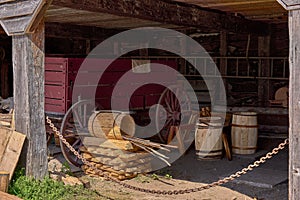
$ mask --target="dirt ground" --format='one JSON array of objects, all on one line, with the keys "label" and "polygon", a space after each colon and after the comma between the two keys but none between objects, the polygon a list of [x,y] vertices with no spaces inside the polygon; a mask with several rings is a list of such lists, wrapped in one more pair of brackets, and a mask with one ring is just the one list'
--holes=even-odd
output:
[{"label": "dirt ground", "polygon": [[[173,196],[165,195],[156,195],[144,193],[123,188],[117,184],[109,181],[106,181],[100,178],[93,178],[85,176],[80,178],[89,181],[91,185],[91,189],[97,190],[99,195],[105,199],[122,200],[153,200],[151,199],[160,200],[223,200],[247,200],[253,198],[240,193],[224,187],[216,187],[206,190],[200,192],[181,195],[171,195]],[[189,188],[198,187],[202,184],[183,180],[164,178],[165,177],[154,178],[150,175],[140,175],[133,179],[125,182],[132,185],[140,187],[149,189],[164,190],[172,190]]]},{"label": "dirt ground", "polygon": [[[99,178],[90,177],[80,172],[74,174],[82,179],[89,181],[91,189],[97,190],[99,195],[99,199],[122,200],[150,200],[154,199],[161,200],[191,200],[195,199],[206,200],[225,200],[242,199],[277,200],[283,200],[288,199],[288,186],[287,179],[281,179],[284,180],[268,187],[260,187],[260,183],[263,183],[267,179],[271,179],[278,176],[287,176],[288,161],[288,150],[283,150],[276,156],[252,172],[256,181],[250,185],[246,182],[238,181],[227,183],[223,185],[199,192],[182,195],[166,196],[143,193],[127,189],[115,183]],[[232,161],[229,161],[225,158],[218,160],[211,161],[201,160],[197,160],[193,147],[184,155],[170,166],[155,172],[155,174],[141,175],[126,182],[132,185],[150,189],[163,190],[168,190],[192,188],[201,186],[201,184],[214,182],[226,176],[247,166],[267,151],[259,151],[257,155],[243,157],[239,157],[234,156]],[[263,176],[259,173],[259,170],[271,170],[271,173]],[[55,160],[60,160],[60,162],[65,162],[61,154],[57,154]]]}]

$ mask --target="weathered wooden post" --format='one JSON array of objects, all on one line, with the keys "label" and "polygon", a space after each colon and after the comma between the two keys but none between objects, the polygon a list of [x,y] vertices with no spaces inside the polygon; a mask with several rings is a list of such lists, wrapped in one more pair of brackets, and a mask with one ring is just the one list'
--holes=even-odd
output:
[{"label": "weathered wooden post", "polygon": [[0,22],[6,33],[12,37],[13,45],[12,49],[13,53],[13,65],[15,116],[15,127],[17,131],[26,134],[27,139],[24,146],[26,167],[26,175],[38,178],[43,178],[47,173],[47,152],[45,128],[44,107],[44,28],[43,15],[48,5],[46,0],[33,0],[29,1],[19,0],[14,1],[6,0],[0,1]]},{"label": "weathered wooden post", "polygon": [[299,90],[300,82],[300,0],[277,0],[283,7],[289,11],[289,44],[290,42],[289,59],[290,76],[289,83],[289,124],[290,122],[289,131],[289,190],[289,200],[296,200],[300,199],[300,88]]},{"label": "weathered wooden post", "polygon": [[[259,106],[266,106],[268,101],[270,98],[270,81],[266,79],[259,79],[258,82],[258,96]],[[270,43],[271,37],[268,35],[264,36],[259,36],[258,39],[258,56],[261,57],[269,57],[270,55]],[[270,70],[270,64],[268,59],[261,59],[261,62],[259,62],[258,76],[264,77],[268,77],[271,75]]]}]

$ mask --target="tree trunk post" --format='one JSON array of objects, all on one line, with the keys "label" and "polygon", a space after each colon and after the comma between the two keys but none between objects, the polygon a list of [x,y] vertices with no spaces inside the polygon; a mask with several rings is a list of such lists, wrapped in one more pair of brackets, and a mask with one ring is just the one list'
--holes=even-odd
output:
[{"label": "tree trunk post", "polygon": [[24,145],[23,152],[24,150],[23,157],[26,167],[26,175],[39,179],[43,178],[47,173],[47,151],[45,127],[44,104],[44,42],[45,38],[44,33],[44,21],[42,21],[36,29],[34,33],[29,33],[21,35],[13,35],[13,64],[14,92],[15,114],[15,127],[16,131],[26,134],[27,138]]}]

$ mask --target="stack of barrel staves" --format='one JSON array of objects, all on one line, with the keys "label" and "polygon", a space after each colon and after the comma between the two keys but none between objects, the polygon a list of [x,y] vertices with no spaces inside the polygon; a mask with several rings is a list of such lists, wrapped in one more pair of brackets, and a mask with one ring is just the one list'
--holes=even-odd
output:
[{"label": "stack of barrel staves", "polygon": [[170,165],[168,162],[168,156],[161,153],[162,151],[171,152],[171,148],[175,149],[178,147],[152,142],[152,141],[134,137],[135,131],[135,124],[133,119],[129,114],[125,113],[101,112],[95,112],[89,119],[88,126],[89,132],[89,136],[85,136],[82,140],[84,146],[80,147],[81,154],[87,161],[91,163],[93,167],[84,163],[82,166],[83,171],[87,174],[94,176],[102,176],[96,168],[102,171],[107,175],[121,180],[133,178],[138,174],[152,171],[151,160],[157,159]]}]

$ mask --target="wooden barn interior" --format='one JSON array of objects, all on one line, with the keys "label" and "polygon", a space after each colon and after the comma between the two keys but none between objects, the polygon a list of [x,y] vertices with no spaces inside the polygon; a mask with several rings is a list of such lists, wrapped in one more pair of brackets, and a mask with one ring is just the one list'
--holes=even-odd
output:
[{"label": "wooden barn interior", "polygon": [[[150,27],[165,28],[175,30],[188,36],[196,41],[205,49],[216,64],[222,77],[226,91],[227,112],[233,114],[237,112],[257,112],[258,136],[257,151],[266,151],[273,148],[285,139],[292,136],[296,142],[289,148],[295,153],[289,155],[296,159],[289,162],[290,199],[297,199],[300,195],[299,188],[299,174],[290,170],[298,167],[300,150],[296,149],[300,135],[296,124],[299,120],[293,110],[299,109],[299,90],[295,84],[299,83],[299,77],[292,77],[291,73],[299,74],[298,66],[291,67],[291,53],[297,54],[299,59],[299,50],[293,50],[290,44],[292,36],[299,47],[300,35],[299,23],[300,9],[300,1],[278,0],[223,0],[204,0],[200,1],[190,0],[128,1],[122,0],[101,2],[89,0],[85,1],[55,0],[36,0],[30,5],[36,8],[30,10],[25,1],[0,1],[0,19],[2,27],[0,31],[0,96],[4,99],[20,94],[15,99],[15,110],[16,130],[26,134],[30,138],[35,137],[36,130],[46,133],[45,129],[32,122],[44,124],[44,113],[63,117],[72,104],[65,93],[61,95],[60,91],[72,86],[71,80],[66,77],[64,85],[53,85],[45,73],[45,92],[39,85],[43,80],[36,82],[25,76],[33,76],[34,72],[27,70],[28,66],[44,66],[38,62],[30,60],[30,56],[34,59],[45,56],[45,70],[37,73],[44,73],[53,60],[62,58],[64,62],[72,62],[68,59],[83,59],[98,45],[106,39],[114,35],[133,28]],[[177,46],[178,52],[191,56],[189,63],[173,53],[156,49],[147,49],[148,44],[139,44],[134,51],[123,55],[122,59],[142,59],[170,61],[176,62],[178,71],[187,79],[192,86],[197,96],[200,108],[210,107],[212,103],[218,106],[218,99],[211,99],[210,95],[202,76],[193,69],[192,64],[200,59],[192,47],[186,47],[183,39],[179,45],[176,40],[171,34],[161,40],[164,45],[172,47]],[[128,48],[129,43],[122,41],[107,44],[107,52],[103,52],[102,56],[108,58],[113,57]],[[28,39],[34,41],[44,53],[37,51],[28,43]],[[40,98],[45,98],[45,107],[34,101]],[[22,112],[27,112],[26,116],[32,119],[27,126]],[[21,10],[24,14],[7,10],[11,7]],[[19,84],[25,84],[28,89],[19,89]],[[33,100],[28,100],[27,95],[34,95]],[[41,141],[44,136],[37,136]],[[39,92],[33,91],[36,86]],[[30,23],[25,20],[30,17]],[[292,62],[299,64],[299,60]],[[18,73],[14,72],[21,67]],[[294,94],[289,93],[294,90]]]}]

